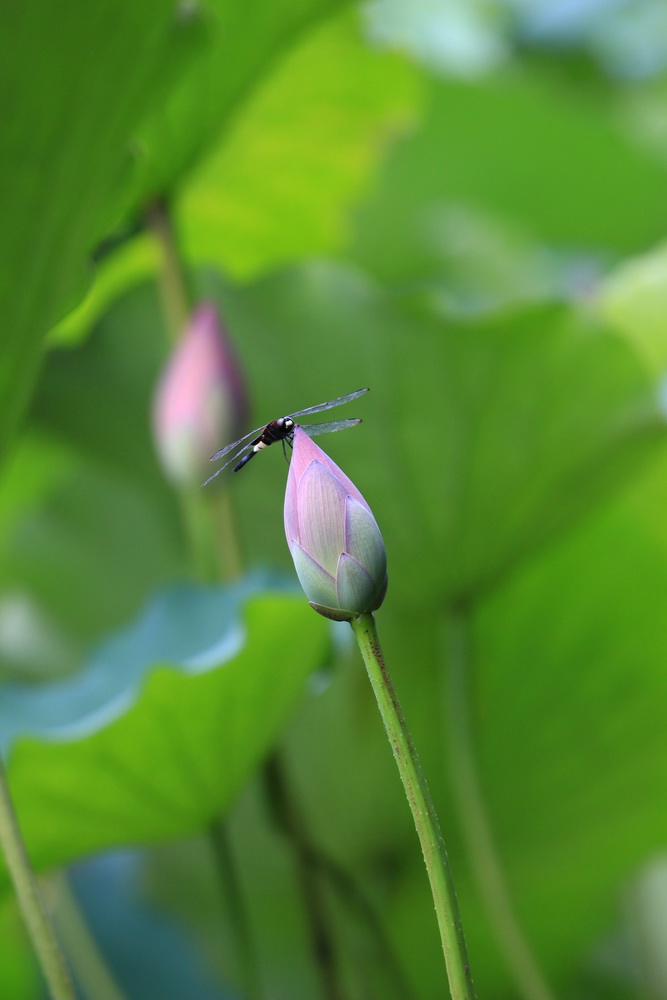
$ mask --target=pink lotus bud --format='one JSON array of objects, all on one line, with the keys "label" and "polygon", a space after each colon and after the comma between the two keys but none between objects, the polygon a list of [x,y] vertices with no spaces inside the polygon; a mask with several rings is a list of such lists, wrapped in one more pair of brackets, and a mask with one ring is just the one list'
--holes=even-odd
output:
[{"label": "pink lotus bud", "polygon": [[287,483],[284,512],[286,537],[300,582],[312,607],[327,617],[343,620],[377,609],[383,601],[387,586],[386,552],[380,531],[368,504],[354,485],[298,425],[294,432],[293,451]]},{"label": "pink lotus bud", "polygon": [[211,304],[203,304],[196,308],[182,337],[176,345],[158,384],[154,399],[153,426],[157,449],[167,477],[178,485],[198,485],[209,464],[210,455],[220,446],[220,442],[235,437],[245,417],[246,403],[245,387],[229,338],[218,316],[217,306]]}]

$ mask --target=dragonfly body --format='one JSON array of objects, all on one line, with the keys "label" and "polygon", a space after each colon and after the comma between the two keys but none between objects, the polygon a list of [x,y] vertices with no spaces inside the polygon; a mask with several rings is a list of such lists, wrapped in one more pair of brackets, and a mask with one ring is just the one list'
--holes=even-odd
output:
[{"label": "dragonfly body", "polygon": [[248,445],[251,450],[234,466],[232,471],[238,471],[256,454],[260,451],[279,441],[291,440],[294,430],[295,423],[291,417],[282,417],[270,422],[264,428],[259,436]]},{"label": "dragonfly body", "polygon": [[[231,453],[231,457],[203,484],[205,486],[234,461],[233,471],[239,471],[254,455],[278,441],[291,442],[296,424],[296,418],[319,412],[342,405],[366,393],[368,389],[364,388],[321,404],[316,405],[273,420],[268,423],[249,432],[241,438],[222,449],[213,456],[211,461],[216,461]],[[333,432],[354,426],[361,422],[360,418],[350,418],[316,424],[298,424],[310,436]]]}]

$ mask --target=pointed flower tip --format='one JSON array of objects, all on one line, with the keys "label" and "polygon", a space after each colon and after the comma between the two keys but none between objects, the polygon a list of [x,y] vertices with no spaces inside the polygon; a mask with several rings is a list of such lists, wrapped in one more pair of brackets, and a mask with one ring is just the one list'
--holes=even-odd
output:
[{"label": "pointed flower tip", "polygon": [[287,484],[284,513],[286,537],[299,579],[311,605],[320,613],[337,620],[347,620],[380,607],[387,589],[386,551],[380,531],[369,506],[357,488],[335,463],[297,425],[294,435],[294,444]]},{"label": "pointed flower tip", "polygon": [[232,343],[214,303],[204,302],[195,308],[188,324],[172,353],[158,382],[153,403],[153,428],[156,447],[165,472],[169,479],[180,485],[199,484],[211,454],[219,447],[219,441],[234,437],[245,416],[247,401],[244,379],[235,357]]}]

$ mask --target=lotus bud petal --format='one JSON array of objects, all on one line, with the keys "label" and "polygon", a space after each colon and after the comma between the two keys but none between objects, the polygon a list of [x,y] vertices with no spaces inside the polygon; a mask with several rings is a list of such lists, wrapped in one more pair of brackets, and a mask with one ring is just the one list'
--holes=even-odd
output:
[{"label": "lotus bud petal", "polygon": [[177,485],[199,485],[211,456],[220,446],[220,442],[234,438],[244,422],[247,402],[244,382],[228,335],[213,304],[205,303],[195,309],[160,378],[154,398],[153,415],[154,436],[159,456],[167,477]]},{"label": "lotus bud petal", "polygon": [[368,504],[353,483],[301,428],[295,426],[293,450],[287,484],[284,513],[286,537],[300,582],[312,606],[328,618],[349,619],[377,609],[383,601],[387,586],[386,553],[381,533]]}]

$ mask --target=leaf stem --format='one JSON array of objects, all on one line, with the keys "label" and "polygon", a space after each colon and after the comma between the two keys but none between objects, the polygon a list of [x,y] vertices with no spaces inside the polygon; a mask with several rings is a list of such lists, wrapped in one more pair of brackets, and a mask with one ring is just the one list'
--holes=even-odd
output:
[{"label": "leaf stem", "polygon": [[75,992],[64,957],[58,943],[29,860],[12,801],[3,765],[0,760],[0,842],[33,948],[53,1000],[76,1000]]},{"label": "leaf stem", "polygon": [[450,757],[453,789],[457,798],[463,831],[467,840],[471,863],[480,892],[485,900],[497,939],[518,987],[525,1000],[554,1000],[553,993],[545,981],[517,918],[492,832],[476,765],[471,719],[470,678],[470,656],[468,636],[468,613],[464,607],[459,606],[450,608],[447,622],[448,652],[447,730],[450,741]]},{"label": "leaf stem", "polygon": [[287,779],[280,755],[275,751],[265,764],[265,775],[267,796],[274,818],[292,845],[304,908],[307,914],[311,940],[311,949],[319,975],[323,996],[328,1000],[341,1000],[344,995],[339,979],[332,929],[319,879],[320,874],[317,859],[309,844],[308,836]]},{"label": "leaf stem", "polygon": [[314,865],[327,880],[349,912],[370,932],[375,943],[377,958],[383,969],[387,982],[391,984],[394,994],[404,1000],[412,1000],[413,994],[411,986],[407,981],[382,923],[375,909],[363,893],[350,873],[333,858],[319,849],[313,844],[307,844]]},{"label": "leaf stem", "polygon": [[159,276],[160,290],[166,322],[172,342],[176,342],[186,325],[190,312],[191,296],[189,292],[188,281],[170,214],[167,205],[159,199],[146,212],[146,222],[156,241],[160,251],[162,260]]},{"label": "leaf stem", "polygon": [[212,852],[228,902],[229,917],[234,934],[243,996],[250,1000],[258,1000],[262,995],[250,922],[238,873],[238,868],[230,842],[227,823],[221,818],[216,818],[210,823],[208,833]]},{"label": "leaf stem", "polygon": [[54,877],[57,900],[54,916],[59,933],[70,957],[71,964],[78,983],[85,996],[99,1000],[127,1000],[116,980],[83,914],[67,875],[60,873]]},{"label": "leaf stem", "polygon": [[350,622],[357,639],[370,679],[405,790],[420,841],[433,896],[443,949],[452,1000],[474,1000],[475,994],[469,967],[464,936],[452,877],[444,843],[437,817],[420,763],[406,724],[402,710],[390,679],[380,646],[373,614],[363,614]]}]

